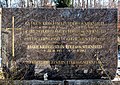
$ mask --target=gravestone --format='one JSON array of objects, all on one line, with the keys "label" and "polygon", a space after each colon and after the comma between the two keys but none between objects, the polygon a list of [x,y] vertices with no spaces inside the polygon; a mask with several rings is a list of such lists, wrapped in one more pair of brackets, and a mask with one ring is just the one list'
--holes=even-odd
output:
[{"label": "gravestone", "polygon": [[13,60],[17,62],[22,62],[31,63],[36,65],[37,73],[35,78],[39,79],[43,79],[43,75],[48,72],[48,79],[56,80],[77,79],[112,79],[115,77],[117,65],[117,10],[115,9],[84,9],[86,10],[80,9],[45,9],[35,8],[31,9],[17,8],[12,8],[8,9],[3,7],[2,12],[2,27],[3,29],[7,29],[9,32],[8,45],[6,46],[8,54],[9,59],[10,58],[12,54],[11,48],[12,48],[12,19],[13,15],[15,18],[14,27],[15,25],[14,31],[15,29],[14,33],[15,55]]}]

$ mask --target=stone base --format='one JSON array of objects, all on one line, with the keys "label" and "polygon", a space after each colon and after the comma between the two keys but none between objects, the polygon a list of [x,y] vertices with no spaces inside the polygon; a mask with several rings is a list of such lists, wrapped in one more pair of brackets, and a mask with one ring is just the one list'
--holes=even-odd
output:
[{"label": "stone base", "polygon": [[[111,81],[107,80],[74,80],[60,81],[54,81],[50,80],[46,81],[34,80],[27,81],[23,80],[25,81],[14,81],[14,84],[17,85],[111,85],[115,84],[113,85],[120,85],[120,81],[118,82],[119,81],[115,82],[114,80],[111,84]],[[113,83],[113,84],[112,84],[112,83]]]},{"label": "stone base", "polygon": [[0,85],[115,85],[120,85],[120,81],[115,82],[114,80],[113,83],[114,84],[110,83],[112,82],[108,80],[74,80],[60,81],[54,81],[50,80],[48,81],[34,80],[20,80],[22,81],[18,80],[12,81],[4,80],[0,80]]}]

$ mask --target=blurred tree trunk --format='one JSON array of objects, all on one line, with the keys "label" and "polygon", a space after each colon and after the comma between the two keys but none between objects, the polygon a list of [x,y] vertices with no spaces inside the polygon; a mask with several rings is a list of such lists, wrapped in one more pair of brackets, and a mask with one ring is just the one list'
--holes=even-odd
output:
[{"label": "blurred tree trunk", "polygon": [[74,7],[74,0],[72,0],[72,7]]},{"label": "blurred tree trunk", "polygon": [[92,7],[92,0],[90,0],[90,7]]},{"label": "blurred tree trunk", "polygon": [[96,8],[96,0],[94,0],[94,8]]},{"label": "blurred tree trunk", "polygon": [[4,0],[6,1],[6,7],[8,7],[8,0]]},{"label": "blurred tree trunk", "polygon": [[86,9],[87,7],[88,9],[89,4],[88,0],[87,1]]},{"label": "blurred tree trunk", "polygon": [[12,1],[13,0],[10,0],[10,6],[11,8]]},{"label": "blurred tree trunk", "polygon": [[27,0],[27,7],[29,7],[29,0]]},{"label": "blurred tree trunk", "polygon": [[98,2],[100,9],[101,7],[101,0],[99,0],[99,4]]},{"label": "blurred tree trunk", "polygon": [[39,4],[38,6],[39,2],[40,1],[36,0],[34,2],[35,7],[39,7]]},{"label": "blurred tree trunk", "polygon": [[109,8],[111,8],[111,0],[109,0],[108,4],[109,2],[108,6],[109,4]]},{"label": "blurred tree trunk", "polygon": [[81,2],[82,1],[78,0],[78,5],[79,9],[81,6]]},{"label": "blurred tree trunk", "polygon": [[85,0],[82,0],[82,8],[85,8]]},{"label": "blurred tree trunk", "polygon": [[44,4],[44,0],[40,0],[41,2],[41,8]]}]

